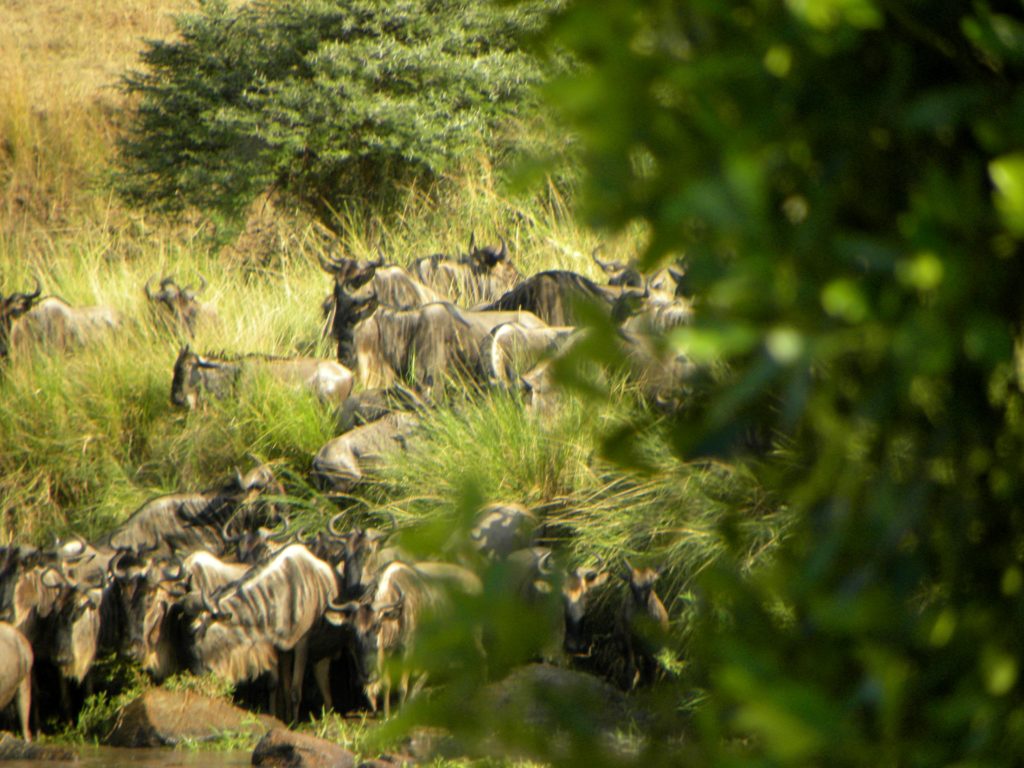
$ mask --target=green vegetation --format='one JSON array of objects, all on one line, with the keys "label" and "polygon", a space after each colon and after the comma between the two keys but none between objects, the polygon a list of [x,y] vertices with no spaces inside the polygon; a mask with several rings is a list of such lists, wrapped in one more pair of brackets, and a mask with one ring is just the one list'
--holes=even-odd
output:
[{"label": "green vegetation", "polygon": [[557,2],[537,0],[508,8],[462,0],[413,0],[395,4],[358,0],[258,2],[237,6],[216,0],[178,18],[178,39],[152,42],[142,54],[143,68],[125,78],[127,94],[140,97],[121,145],[121,188],[130,200],[167,211],[192,206],[236,216],[269,187],[335,226],[337,213],[348,207],[372,208],[396,201],[397,187],[434,184],[468,154],[474,157],[486,149],[497,157],[515,145],[517,120],[525,124],[537,112],[531,94],[544,75],[540,60],[523,50],[524,37],[540,28]]}]

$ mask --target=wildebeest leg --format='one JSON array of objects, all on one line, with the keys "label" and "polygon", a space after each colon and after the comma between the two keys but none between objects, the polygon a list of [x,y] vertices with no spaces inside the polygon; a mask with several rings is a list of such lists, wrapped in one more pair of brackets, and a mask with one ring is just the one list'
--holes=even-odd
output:
[{"label": "wildebeest leg", "polygon": [[325,710],[333,710],[333,702],[330,685],[330,679],[329,675],[331,659],[329,657],[319,661],[314,664],[313,669],[314,678],[323,700]]},{"label": "wildebeest leg", "polygon": [[71,693],[68,680],[62,673],[59,677],[59,687],[60,705],[62,716],[68,721],[72,720],[71,705]]},{"label": "wildebeest leg", "polygon": [[308,639],[302,639],[293,651],[292,676],[288,682],[289,696],[289,701],[291,712],[291,722],[297,721],[299,717],[299,709],[301,702],[303,682],[308,656]]},{"label": "wildebeest leg", "polygon": [[23,737],[25,741],[31,741],[31,734],[29,724],[32,702],[32,675],[27,675],[20,684],[17,695],[17,706]]},{"label": "wildebeest leg", "polygon": [[278,706],[276,716],[286,723],[290,723],[290,707],[291,701],[290,688],[293,660],[293,652],[279,651],[278,660],[277,701]]}]

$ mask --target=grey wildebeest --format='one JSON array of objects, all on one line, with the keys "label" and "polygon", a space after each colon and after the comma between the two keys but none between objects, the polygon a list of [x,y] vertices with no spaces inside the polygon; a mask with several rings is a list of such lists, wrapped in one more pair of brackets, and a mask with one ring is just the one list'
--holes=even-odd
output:
[{"label": "grey wildebeest", "polygon": [[73,307],[62,299],[52,296],[40,300],[41,288],[38,282],[33,293],[14,293],[4,299],[0,299],[0,357],[9,357],[12,351],[32,348],[49,349],[71,349],[93,343],[107,336],[122,324],[117,310],[104,306]]},{"label": "grey wildebeest", "polygon": [[660,574],[660,570],[647,567],[637,568],[631,565],[628,560],[624,560],[625,568],[622,577],[628,586],[618,618],[616,633],[622,646],[626,665],[626,681],[628,689],[653,682],[658,668],[657,655],[668,644],[669,618],[667,610],[654,589],[654,585]]},{"label": "grey wildebeest", "polygon": [[515,551],[527,548],[532,542],[538,523],[536,516],[524,505],[519,503],[498,502],[485,505],[477,515],[476,521],[469,534],[470,541],[478,551],[486,557],[500,559],[505,559]]},{"label": "grey wildebeest", "polygon": [[222,556],[229,545],[224,534],[225,527],[234,516],[248,528],[276,523],[280,515],[271,503],[259,497],[266,495],[283,495],[284,490],[268,465],[259,465],[244,475],[237,473],[232,480],[206,491],[177,493],[160,496],[146,502],[118,527],[100,539],[100,546],[108,549],[150,553],[154,556],[168,556],[203,549]]},{"label": "grey wildebeest", "polygon": [[192,286],[180,287],[172,276],[166,276],[160,280],[157,290],[153,289],[152,284],[155,278],[149,278],[144,287],[145,294],[162,322],[175,332],[183,332],[189,337],[194,337],[199,322],[208,322],[216,319],[217,314],[211,305],[199,302],[198,297],[206,288],[206,280],[200,275],[200,284],[198,288]]},{"label": "grey wildebeest", "polygon": [[[320,257],[321,268],[335,277],[335,287],[345,291],[354,291],[366,285],[382,305],[397,309],[410,308],[437,301],[445,301],[447,297],[428,286],[400,266],[384,266],[382,258],[374,262],[360,262],[354,259]],[[325,309],[329,309],[335,290],[325,304]]]},{"label": "grey wildebeest", "polygon": [[320,448],[313,460],[313,475],[324,487],[340,493],[347,493],[357,484],[362,481],[366,473],[379,466],[388,453],[403,449],[419,423],[419,417],[414,414],[403,412],[394,412],[367,424],[356,427],[329,441]]},{"label": "grey wildebeest", "polygon": [[[482,591],[481,581],[474,573],[462,567],[445,563],[408,563],[397,561],[387,564],[379,575],[371,599],[330,604],[325,615],[329,623],[349,626],[355,635],[357,669],[372,709],[375,713],[382,702],[385,716],[390,716],[391,675],[388,658],[398,657],[403,665],[398,690],[400,703],[410,696],[410,681],[414,672],[409,665],[409,658],[414,645],[416,632],[426,614],[436,615],[451,610],[451,593],[478,594]],[[415,685],[416,690],[424,683],[421,676]]]},{"label": "grey wildebeest", "polygon": [[595,262],[608,276],[608,284],[614,286],[647,289],[657,294],[683,298],[685,294],[685,270],[677,265],[659,268],[646,276],[639,268],[635,259],[625,264],[618,261],[603,261],[597,254],[602,250],[600,245],[592,251],[592,257]]},{"label": "grey wildebeest", "polygon": [[482,312],[462,310],[447,302],[435,302],[411,309],[398,310],[381,306],[373,292],[365,289],[352,293],[335,286],[335,313],[331,332],[338,344],[338,359],[347,366],[357,368],[360,381],[367,388],[387,387],[404,380],[431,391],[443,385],[446,376],[458,376],[470,382],[482,378],[481,344],[490,330],[501,323],[515,321],[530,327],[542,327],[544,322],[530,313],[519,310]]},{"label": "grey wildebeest", "polygon": [[19,721],[23,737],[27,741],[31,741],[31,733],[29,727],[29,719],[31,708],[31,686],[33,662],[33,653],[31,645],[22,633],[9,623],[0,621],[0,709],[6,707],[12,700],[16,700]]},{"label": "grey wildebeest", "polygon": [[309,634],[321,619],[328,605],[340,595],[341,564],[332,565],[313,555],[304,544],[293,544],[284,548],[267,561],[251,569],[243,578],[219,595],[193,623],[195,642],[195,666],[199,672],[213,672],[235,683],[270,675],[273,689],[282,685],[285,695],[282,715],[289,721],[297,716],[308,652]]},{"label": "grey wildebeest", "polygon": [[232,359],[215,359],[198,355],[186,344],[180,351],[174,367],[171,392],[171,402],[178,407],[197,408],[202,391],[222,399],[229,395],[243,375],[262,372],[286,384],[298,387],[305,387],[326,403],[340,405],[350,394],[354,385],[354,377],[350,370],[338,362],[305,357],[286,358],[258,355],[250,355]]},{"label": "grey wildebeest", "polygon": [[495,327],[482,342],[481,355],[487,382],[492,386],[507,390],[518,388],[521,375],[535,367],[545,357],[557,353],[564,345],[569,344],[577,329],[573,326],[532,328],[512,321]]},{"label": "grey wildebeest", "polygon": [[456,259],[440,254],[419,258],[410,266],[410,270],[420,281],[433,289],[446,299],[464,307],[473,307],[496,300],[520,282],[522,275],[510,260],[507,245],[504,239],[500,238],[501,247],[486,246],[478,247],[472,232],[467,254]]}]

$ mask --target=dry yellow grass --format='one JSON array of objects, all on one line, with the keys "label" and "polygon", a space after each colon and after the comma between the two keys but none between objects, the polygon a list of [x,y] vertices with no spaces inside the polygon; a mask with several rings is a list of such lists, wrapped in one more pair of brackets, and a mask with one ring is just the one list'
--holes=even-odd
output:
[{"label": "dry yellow grass", "polygon": [[87,204],[87,191],[109,156],[114,136],[114,108],[121,98],[116,86],[120,75],[135,63],[144,38],[165,37],[173,31],[172,13],[188,9],[188,0],[105,0],[101,2],[59,2],[55,0],[4,0],[0,5],[0,232],[9,232],[28,218],[49,223],[66,222],[74,208]]}]

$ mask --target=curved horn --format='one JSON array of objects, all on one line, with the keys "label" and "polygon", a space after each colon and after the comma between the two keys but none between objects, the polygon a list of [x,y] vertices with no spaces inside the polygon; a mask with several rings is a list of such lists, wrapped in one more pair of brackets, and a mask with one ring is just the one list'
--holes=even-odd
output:
[{"label": "curved horn", "polygon": [[284,540],[288,537],[291,524],[290,518],[282,512],[279,516],[281,521],[278,525],[282,526],[281,528],[268,536],[268,539],[272,541],[279,542]]},{"label": "curved horn", "polygon": [[36,286],[35,292],[29,293],[13,293],[8,299],[8,304],[12,304],[17,300],[22,301],[25,305],[25,310],[26,312],[28,307],[41,293],[41,283],[38,277],[35,278]]},{"label": "curved horn", "polygon": [[183,564],[178,558],[173,558],[170,564],[161,569],[162,580],[167,581],[175,581],[181,579],[185,571]]},{"label": "curved horn", "polygon": [[44,587],[53,588],[70,587],[71,585],[66,576],[58,570],[52,566],[49,566],[42,571],[40,576],[40,580]]},{"label": "curved horn", "polygon": [[146,295],[149,300],[154,301],[158,298],[153,294],[151,286],[153,281],[157,278],[153,274],[146,282],[144,288]]},{"label": "curved horn", "polygon": [[501,248],[497,256],[496,260],[499,261],[507,260],[508,256],[508,249],[506,240],[502,237],[498,237],[501,244]]},{"label": "curved horn", "polygon": [[208,284],[204,276],[200,272],[199,277],[200,284],[197,290],[196,288],[195,294],[197,295],[204,292],[208,285]]},{"label": "curved horn", "polygon": [[336,274],[350,266],[350,260],[344,257],[338,258],[318,254],[317,257],[321,267],[324,271],[332,274]]},{"label": "curved horn", "polygon": [[385,262],[385,258],[383,253],[380,247],[377,247],[377,253],[378,257],[376,262],[368,262],[367,266],[370,267],[371,266],[377,268],[383,266]]},{"label": "curved horn", "polygon": [[346,515],[343,511],[331,517],[328,523],[328,530],[330,534],[336,538],[344,538],[347,534],[339,531],[336,526],[339,519]]},{"label": "curved horn", "polygon": [[107,570],[115,579],[121,579],[126,578],[127,574],[123,561],[126,557],[132,557],[133,555],[130,549],[120,549],[109,562]]},{"label": "curved horn", "polygon": [[469,242],[468,251],[469,255],[472,255],[476,249],[475,232],[476,231],[472,231]]}]

